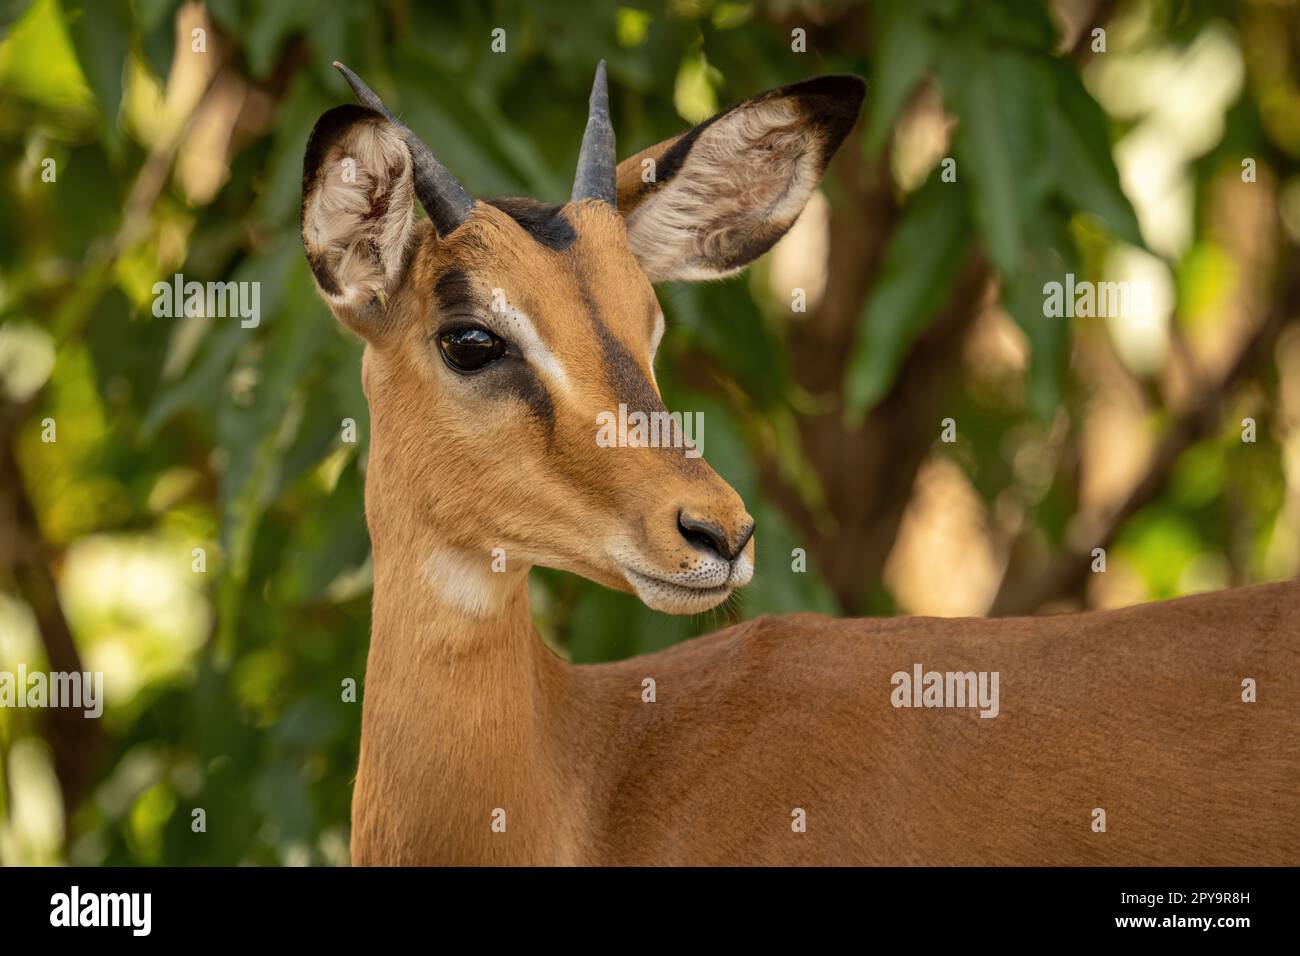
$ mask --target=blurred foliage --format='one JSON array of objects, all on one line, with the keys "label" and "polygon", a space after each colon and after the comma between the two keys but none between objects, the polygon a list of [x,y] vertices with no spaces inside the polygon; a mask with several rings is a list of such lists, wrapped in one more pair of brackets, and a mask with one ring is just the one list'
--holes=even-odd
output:
[{"label": "blurred foliage", "polygon": [[[1029,357],[1013,388],[971,386],[952,399],[962,441],[935,452],[953,459],[990,512],[1008,487],[1026,488],[1025,520],[1049,549],[1064,542],[1079,493],[1069,454],[1034,469],[1021,452],[1048,447],[1057,415],[1082,419],[1088,366],[1072,365],[1071,348],[1097,348],[1097,329],[1043,317],[1042,283],[1067,271],[1094,272],[1115,244],[1147,249],[1139,219],[1121,187],[1111,143],[1132,119],[1108,116],[1089,89],[1049,7],[1034,3],[913,0],[819,10],[751,2],[594,0],[580,5],[503,2],[336,4],[219,0],[183,7],[174,0],[8,0],[0,5],[0,380],[23,416],[12,439],[85,666],[109,674],[108,744],[91,791],[63,822],[32,712],[0,711],[0,862],[255,864],[344,862],[361,705],[342,701],[344,682],[362,680],[368,636],[370,571],[362,503],[367,427],[357,342],[340,332],[315,293],[297,235],[303,144],[320,113],[351,98],[329,62],[344,59],[367,79],[474,194],[564,199],[577,151],[593,63],[607,59],[622,154],[672,135],[736,99],[820,72],[853,71],[870,79],[866,118],[846,148],[862,163],[887,163],[899,122],[923,87],[934,90],[955,124],[956,183],[942,183],[937,165],[913,189],[893,188],[899,212],[861,305],[835,414],[850,424],[868,420],[973,255],[987,262]],[[761,264],[737,280],[660,290],[669,328],[658,368],[668,407],[706,412],[708,460],[744,497],[761,530],[758,575],[738,606],[698,619],[666,618],[623,595],[554,571],[533,574],[534,606],[544,638],[578,662],[650,652],[743,616],[801,610],[844,611],[816,564],[794,575],[785,556],[806,545],[791,504],[773,496],[767,473],[775,470],[823,524],[829,475],[801,452],[797,421],[821,400],[792,379],[786,345],[796,333]],[[1122,528],[1114,550],[1152,598],[1271,573],[1275,529],[1290,494],[1264,399],[1259,444],[1243,446],[1230,431],[1198,444],[1180,461],[1165,493]],[[1222,306],[1220,274],[1234,259],[1205,232],[1212,180],[1244,154],[1289,169],[1275,82],[1240,93],[1218,142],[1194,163],[1197,242],[1183,257],[1161,253],[1178,280],[1181,323]],[[253,330],[232,319],[154,318],[152,285],[178,272],[188,280],[259,281],[262,322]],[[1219,17],[1243,18],[1238,7],[1149,3],[1124,8],[1166,43],[1183,48]],[[39,624],[16,591],[0,604],[0,668],[43,666]],[[790,54],[790,28],[829,16],[806,56]],[[829,179],[824,190],[837,216],[847,205],[842,185]],[[493,28],[507,28],[507,53],[490,52]],[[340,422],[356,419],[358,443],[340,442]],[[207,833],[191,832],[193,808],[206,810]],[[57,422],[57,443],[40,440],[45,418]],[[193,571],[193,548],[206,549],[206,571]],[[836,32],[838,15],[867,27]]]}]

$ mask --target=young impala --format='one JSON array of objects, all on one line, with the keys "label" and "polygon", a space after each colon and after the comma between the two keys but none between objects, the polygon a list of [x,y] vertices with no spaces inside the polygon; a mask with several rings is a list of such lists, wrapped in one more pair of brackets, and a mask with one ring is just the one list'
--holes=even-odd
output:
[{"label": "young impala", "polygon": [[616,164],[603,65],[598,68],[572,196],[562,207],[525,199],[476,201],[354,73],[336,63],[361,101],[325,112],[309,138],[304,165],[303,242],[321,294],[338,319],[367,342],[362,370],[372,429],[365,498],[376,574],[360,759],[353,806],[352,857],[357,864],[669,864],[802,863],[987,864],[1300,864],[1300,638],[1300,584],[1264,585],[1112,612],[1015,620],[834,620],[811,614],[759,618],[645,657],[599,666],[573,666],[546,650],[531,622],[527,578],[533,564],[571,571],[678,615],[711,609],[752,578],[755,525],[738,495],[700,458],[679,447],[606,447],[596,441],[598,415],[619,408],[663,413],[652,362],[665,326],[652,283],[726,277],[768,250],[792,224],[857,117],[866,87],[854,76],[825,76],[767,92]]}]

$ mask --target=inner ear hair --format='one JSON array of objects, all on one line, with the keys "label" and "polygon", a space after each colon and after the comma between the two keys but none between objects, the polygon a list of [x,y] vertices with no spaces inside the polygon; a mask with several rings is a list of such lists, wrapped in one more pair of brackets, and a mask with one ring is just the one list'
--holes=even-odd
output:
[{"label": "inner ear hair", "polygon": [[412,163],[409,151],[399,131],[379,113],[361,106],[347,105],[328,110],[317,123],[309,139],[304,162],[301,228],[305,251],[321,295],[338,318],[355,331],[370,339],[383,329],[388,296],[395,291],[405,270],[414,232]]},{"label": "inner ear hair", "polygon": [[651,280],[720,278],[738,271],[770,248],[794,223],[834,154],[856,120],[865,91],[864,81],[853,75],[831,75],[772,90],[741,103],[677,137],[648,148],[621,163],[618,170],[618,208],[627,220],[630,247]]}]

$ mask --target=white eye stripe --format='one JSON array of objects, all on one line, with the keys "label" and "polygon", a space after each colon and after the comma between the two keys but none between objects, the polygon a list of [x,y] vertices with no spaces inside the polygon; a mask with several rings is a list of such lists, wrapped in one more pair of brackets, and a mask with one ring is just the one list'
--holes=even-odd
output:
[{"label": "white eye stripe", "polygon": [[518,346],[526,359],[560,389],[568,391],[570,387],[568,375],[556,356],[543,342],[534,323],[525,313],[506,302],[504,310],[493,309],[493,314]]},{"label": "white eye stripe", "polygon": [[[514,340],[526,360],[537,368],[555,385],[566,392],[570,390],[570,382],[567,372],[557,357],[544,343],[535,325],[529,316],[506,301],[503,308],[492,309],[492,315],[502,334]],[[662,311],[657,311],[650,346],[650,358],[651,374],[653,379],[653,361],[665,331],[665,318]]]}]

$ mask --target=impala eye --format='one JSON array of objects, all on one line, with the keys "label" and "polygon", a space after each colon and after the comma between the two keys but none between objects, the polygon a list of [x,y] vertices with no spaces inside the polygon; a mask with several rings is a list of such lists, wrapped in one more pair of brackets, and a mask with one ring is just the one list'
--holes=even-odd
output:
[{"label": "impala eye", "polygon": [[502,357],[506,351],[506,342],[482,327],[463,327],[444,331],[439,336],[439,346],[445,360],[450,367],[459,372],[479,371]]}]

